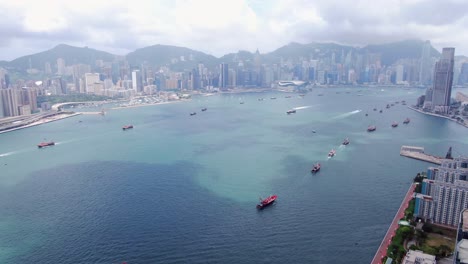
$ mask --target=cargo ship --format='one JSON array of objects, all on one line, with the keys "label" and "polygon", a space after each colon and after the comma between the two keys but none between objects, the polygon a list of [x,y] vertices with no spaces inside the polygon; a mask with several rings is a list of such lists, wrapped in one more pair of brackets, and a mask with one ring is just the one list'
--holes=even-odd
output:
[{"label": "cargo ship", "polygon": [[296,113],[296,110],[294,109],[290,110],[289,110],[285,113],[289,114]]},{"label": "cargo ship", "polygon": [[257,209],[262,209],[274,203],[277,198],[277,195],[272,195],[264,199],[260,198],[260,203],[256,205]]},{"label": "cargo ship", "polygon": [[52,141],[50,142],[42,142],[37,145],[39,147],[37,148],[42,148],[50,146],[54,146],[55,144],[56,143]]},{"label": "cargo ship", "polygon": [[407,117],[403,122],[403,124],[408,124],[410,121],[409,117],[408,119]]},{"label": "cargo ship", "polygon": [[372,125],[373,126],[369,126],[367,129],[368,132],[372,132],[376,130],[376,126]]},{"label": "cargo ship", "polygon": [[318,164],[315,164],[311,170],[312,173],[315,173],[319,171],[321,167],[320,163],[316,163]]},{"label": "cargo ship", "polygon": [[126,125],[121,128],[124,130],[132,129],[133,127],[133,125]]}]

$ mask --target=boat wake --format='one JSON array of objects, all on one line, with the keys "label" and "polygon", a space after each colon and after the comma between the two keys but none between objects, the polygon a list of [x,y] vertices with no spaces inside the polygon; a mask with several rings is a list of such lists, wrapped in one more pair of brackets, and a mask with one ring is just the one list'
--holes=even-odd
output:
[{"label": "boat wake", "polygon": [[340,119],[345,118],[358,113],[362,111],[363,110],[355,110],[353,111],[339,115],[333,118],[336,119]]},{"label": "boat wake", "polygon": [[4,157],[9,156],[16,153],[16,151],[12,151],[14,152],[9,152],[0,154],[0,157]]},{"label": "boat wake", "polygon": [[306,109],[311,107],[313,106],[302,106],[293,108],[295,110],[299,110]]}]

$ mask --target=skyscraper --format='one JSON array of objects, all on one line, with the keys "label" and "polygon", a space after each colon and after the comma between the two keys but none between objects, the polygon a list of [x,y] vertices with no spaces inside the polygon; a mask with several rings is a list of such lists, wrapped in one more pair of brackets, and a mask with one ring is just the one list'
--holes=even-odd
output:
[{"label": "skyscraper", "polygon": [[62,58],[58,58],[57,61],[57,74],[60,75],[65,75],[66,71],[66,67],[65,60]]},{"label": "skyscraper", "polygon": [[429,87],[426,93],[426,100],[424,104],[424,108],[433,111],[446,114],[450,111],[450,104],[451,92],[453,80],[454,56],[455,48],[443,48],[442,55],[440,59],[436,64],[434,68],[434,79],[432,87]]},{"label": "skyscraper", "polygon": [[140,70],[135,70],[133,71],[132,72],[132,88],[136,90],[138,92],[142,92],[143,90],[142,76]]},{"label": "skyscraper", "polygon": [[423,45],[421,58],[419,70],[419,83],[422,85],[429,85],[431,80],[431,65],[432,67],[430,52],[431,54],[431,45],[429,40],[427,40]]},{"label": "skyscraper", "polygon": [[227,89],[228,85],[229,77],[229,70],[228,65],[227,63],[223,63],[221,64],[220,65],[220,70],[219,87],[222,89]]}]

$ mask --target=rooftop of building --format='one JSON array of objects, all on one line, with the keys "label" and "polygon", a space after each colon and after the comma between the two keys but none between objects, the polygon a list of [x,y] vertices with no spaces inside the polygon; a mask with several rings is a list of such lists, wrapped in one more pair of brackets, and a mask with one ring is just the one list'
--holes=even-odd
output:
[{"label": "rooftop of building", "polygon": [[408,252],[401,263],[404,264],[417,264],[415,263],[422,264],[436,264],[436,257],[432,255],[426,254],[421,251],[417,250],[409,250]]},{"label": "rooftop of building", "polygon": [[466,210],[463,210],[462,215],[462,227],[461,227],[463,232],[467,232],[468,230],[468,209],[464,209]]}]

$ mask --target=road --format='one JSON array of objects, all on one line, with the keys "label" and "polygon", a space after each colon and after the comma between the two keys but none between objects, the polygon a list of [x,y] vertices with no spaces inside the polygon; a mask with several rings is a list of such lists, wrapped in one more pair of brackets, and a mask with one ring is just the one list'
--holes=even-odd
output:
[{"label": "road", "polygon": [[413,197],[414,189],[415,191],[416,184],[413,183],[408,190],[403,201],[402,202],[392,222],[375,255],[371,263],[374,264],[382,264],[382,258],[386,256],[387,252],[387,249],[391,242],[392,237],[396,234],[396,230],[398,229],[398,223],[400,219],[404,217],[404,212],[408,206],[409,203]]}]

